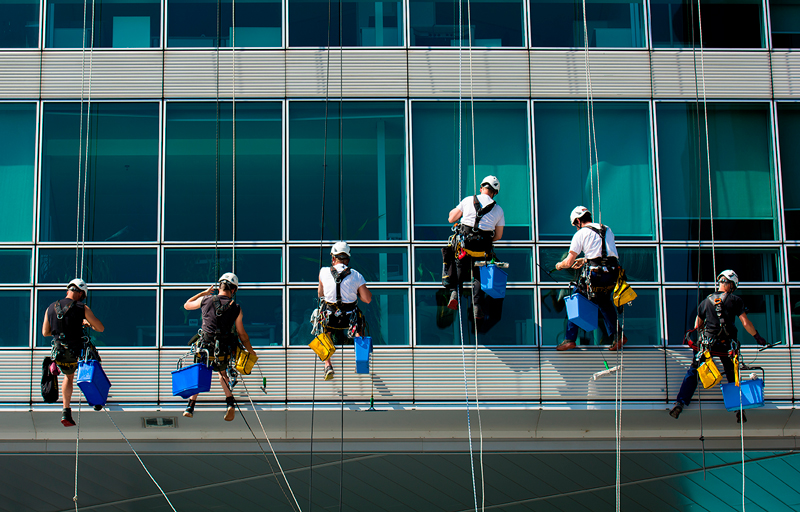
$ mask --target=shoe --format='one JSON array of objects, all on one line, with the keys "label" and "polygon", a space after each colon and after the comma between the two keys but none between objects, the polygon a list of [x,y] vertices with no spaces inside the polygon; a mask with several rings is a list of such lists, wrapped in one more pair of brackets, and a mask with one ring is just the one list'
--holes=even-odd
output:
[{"label": "shoe", "polygon": [[747,418],[744,412],[745,411],[741,411],[741,418],[740,415],[740,411],[735,411],[735,415],[737,420],[737,424],[743,423],[747,423]]},{"label": "shoe", "polygon": [[93,408],[96,411],[101,411],[103,409],[103,405],[94,405]]},{"label": "shoe", "polygon": [[451,293],[449,301],[447,307],[452,310],[457,310],[458,308],[458,291],[454,289]]},{"label": "shoe", "polygon": [[194,407],[196,403],[196,401],[190,399],[188,404],[183,414],[184,417],[191,418],[193,417]]},{"label": "shoe", "polygon": [[71,415],[71,408],[64,408],[62,411],[62,415],[61,422],[64,427],[68,427],[75,426],[76,424],[73,419]]},{"label": "shoe", "polygon": [[564,340],[557,346],[557,350],[560,351],[564,351],[573,349],[577,346],[575,342],[571,340]]},{"label": "shoe", "polygon": [[235,416],[235,403],[233,397],[226,397],[227,410],[224,418],[225,421],[232,421]]},{"label": "shoe", "polygon": [[669,413],[669,415],[676,419],[678,419],[683,409],[683,405],[679,402],[675,402],[675,403]]},{"label": "shoe", "polygon": [[334,377],[334,370],[332,366],[326,368],[324,376],[324,380],[329,381],[327,380],[332,380]]},{"label": "shoe", "polygon": [[620,342],[619,337],[609,348],[610,351],[615,351],[619,350],[626,344],[628,340],[626,336],[623,335]]}]

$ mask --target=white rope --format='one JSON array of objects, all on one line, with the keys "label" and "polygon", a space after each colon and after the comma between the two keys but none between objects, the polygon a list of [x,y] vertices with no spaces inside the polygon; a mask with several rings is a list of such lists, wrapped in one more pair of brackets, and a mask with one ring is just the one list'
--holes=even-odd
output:
[{"label": "white rope", "polygon": [[700,45],[701,74],[704,116],[705,138],[707,169],[709,190],[710,224],[712,248],[712,267],[714,279],[716,283],[716,274],[715,240],[714,227],[713,206],[712,181],[710,159],[710,149],[708,119],[707,102],[706,88],[704,66],[704,52],[702,22],[700,0],[698,0],[698,22]]},{"label": "white rope", "polygon": [[[740,433],[742,466],[742,488],[741,492],[742,500],[742,511],[745,512],[745,484],[746,480],[745,473],[745,458],[744,437],[743,433],[744,415],[742,404],[742,395],[741,384],[739,387],[739,415]],[[741,383],[741,377],[740,379],[740,385]]]},{"label": "white rope", "polygon": [[85,53],[87,0],[84,0],[81,58],[81,92],[79,108],[79,131],[78,172],[77,187],[76,210],[76,242],[75,265],[75,277],[79,276],[79,253],[80,231],[81,209],[81,180],[83,152],[83,117],[84,89],[85,81],[84,77],[85,73]]},{"label": "white rope", "polygon": [[86,197],[88,182],[89,139],[91,118],[91,100],[93,69],[93,54],[94,38],[95,16],[95,0],[92,0],[91,21],[91,33],[89,63],[89,78],[87,100],[86,142],[85,147],[84,176],[82,210],[82,221],[80,267],[79,277],[83,278],[85,240],[86,216]]},{"label": "white rope", "polygon": [[166,494],[153,476],[148,469],[140,457],[127,438],[121,430],[117,425],[110,414],[108,408],[104,408],[105,411],[108,417],[126,442],[140,463],[147,474],[162,494],[169,505],[173,512],[177,512],[175,508]]},{"label": "white rope", "polygon": [[458,293],[459,323],[459,330],[461,345],[462,364],[463,370],[465,389],[465,398],[467,414],[468,438],[472,482],[474,502],[475,511],[478,512],[476,478],[475,473],[473,448],[470,417],[468,383],[466,367],[465,350],[463,331],[463,323],[460,293]]},{"label": "white rope", "polygon": [[[618,370],[615,375],[615,445],[616,459],[615,502],[616,512],[620,512],[621,508],[621,447],[622,413],[622,386],[623,372]],[[624,344],[622,344],[624,337],[624,305],[623,308],[623,320],[621,325],[617,316],[617,326],[618,342],[619,344],[616,356],[616,363],[618,368],[622,370],[624,363]]]},{"label": "white rope", "polygon": [[[76,512],[78,512],[78,462],[79,450],[80,428],[80,414],[82,403],[82,396],[79,392],[79,406],[77,420],[76,449],[75,447],[75,470],[74,489],[74,493],[73,500]],[[66,375],[64,378],[66,379]]]},{"label": "white rope", "polygon": [[235,252],[236,248],[235,244],[236,236],[235,234],[236,230],[236,98],[235,93],[236,89],[235,68],[235,0],[231,0],[232,6],[231,48],[232,64],[232,267],[231,272],[235,273],[235,269],[236,257]]},{"label": "white rope", "polygon": [[601,211],[600,190],[599,161],[596,138],[596,132],[593,103],[593,90],[589,58],[588,27],[586,13],[586,0],[582,0],[582,5],[584,37],[585,72],[587,87],[587,135],[589,139],[589,170],[592,212],[595,212],[594,203],[594,179],[592,165],[592,154],[594,153],[595,168],[597,173],[597,191],[598,203],[597,208],[598,217],[597,222],[602,223]]}]

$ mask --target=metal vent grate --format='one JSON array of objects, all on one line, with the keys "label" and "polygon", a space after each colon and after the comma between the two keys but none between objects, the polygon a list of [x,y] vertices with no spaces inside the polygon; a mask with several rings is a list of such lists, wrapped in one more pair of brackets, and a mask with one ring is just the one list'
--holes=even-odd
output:
[{"label": "metal vent grate", "polygon": [[155,417],[151,418],[143,418],[143,428],[177,428],[177,422],[175,417]]}]

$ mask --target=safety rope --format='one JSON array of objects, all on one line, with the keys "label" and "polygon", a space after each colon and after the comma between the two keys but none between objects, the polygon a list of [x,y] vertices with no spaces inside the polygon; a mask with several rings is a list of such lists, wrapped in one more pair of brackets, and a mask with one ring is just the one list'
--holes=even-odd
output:
[{"label": "safety rope", "polygon": [[623,371],[620,370],[624,367],[624,310],[625,306],[622,306],[622,323],[617,316],[617,323],[618,345],[616,353],[616,362],[618,370],[615,374],[615,445],[616,465],[615,496],[616,512],[620,512],[621,508],[621,446],[622,424],[622,401]]},{"label": "safety rope", "polygon": [[743,427],[745,423],[742,400],[742,390],[740,384],[739,389],[739,417],[740,431],[741,453],[741,457],[742,487],[741,491],[742,503],[742,511],[745,512],[745,485],[746,481],[745,470],[745,453]]},{"label": "safety rope", "polygon": [[[587,133],[589,145],[589,171],[592,211],[598,212],[598,222],[602,224],[601,210],[599,160],[597,149],[595,120],[594,116],[593,91],[589,58],[588,27],[586,13],[586,0],[582,0],[582,6],[584,37],[585,72],[587,88]],[[594,207],[594,179],[592,167],[592,155],[594,152],[595,166],[597,177],[597,193],[598,201],[597,210]]]},{"label": "safety rope", "polygon": [[[74,489],[74,493],[73,500],[76,512],[78,512],[78,472],[79,450],[80,428],[80,415],[82,403],[82,396],[79,392],[79,405],[77,419],[77,432],[76,436],[75,459],[75,470]],[[64,378],[66,379],[66,375]]]},{"label": "safety rope", "polygon": [[235,25],[235,0],[231,0],[232,23],[231,28],[231,52],[232,74],[232,257],[231,272],[235,274],[236,254],[235,255],[236,247],[236,158],[236,80],[235,35],[236,30]]},{"label": "safety rope", "polygon": [[221,29],[221,0],[217,0],[216,5],[215,74],[215,241],[214,245],[215,253],[215,267],[214,278],[218,277],[221,273],[219,245],[220,231],[220,133],[221,129],[220,122],[220,55]]},{"label": "safety rope", "polygon": [[461,302],[461,294],[458,292],[459,322],[459,330],[463,371],[464,377],[466,410],[467,414],[468,440],[470,459],[470,464],[473,492],[475,511],[478,512],[476,478],[474,464],[473,444],[472,440],[470,414],[470,405],[466,367],[465,348],[463,332],[463,324]]},{"label": "safety rope", "polygon": [[87,91],[87,114],[85,151],[84,168],[84,176],[82,210],[81,249],[80,273],[78,277],[83,278],[85,240],[86,222],[86,197],[88,182],[89,136],[91,129],[91,104],[92,90],[93,68],[93,57],[95,18],[95,0],[92,0],[91,19],[91,29],[89,59],[89,81]]},{"label": "safety rope", "polygon": [[702,22],[701,9],[701,2],[698,0],[698,25],[699,31],[700,53],[702,89],[704,117],[706,156],[706,160],[709,191],[709,203],[710,225],[712,248],[712,269],[715,282],[716,280],[716,268],[715,243],[713,205],[712,182],[710,159],[710,149],[708,119],[707,100],[704,64],[704,52]]}]

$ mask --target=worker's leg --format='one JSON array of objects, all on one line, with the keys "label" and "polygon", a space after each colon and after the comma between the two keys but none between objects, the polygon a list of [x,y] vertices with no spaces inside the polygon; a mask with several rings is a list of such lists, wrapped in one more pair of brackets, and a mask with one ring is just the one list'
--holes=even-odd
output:
[{"label": "worker's leg", "polygon": [[62,400],[63,408],[67,409],[70,408],[70,403],[74,388],[74,379],[75,373],[65,374],[63,379],[61,388],[62,394]]},{"label": "worker's leg", "polygon": [[697,387],[698,376],[697,369],[693,363],[688,370],[684,378],[677,396],[676,401],[685,406],[690,404]]}]

